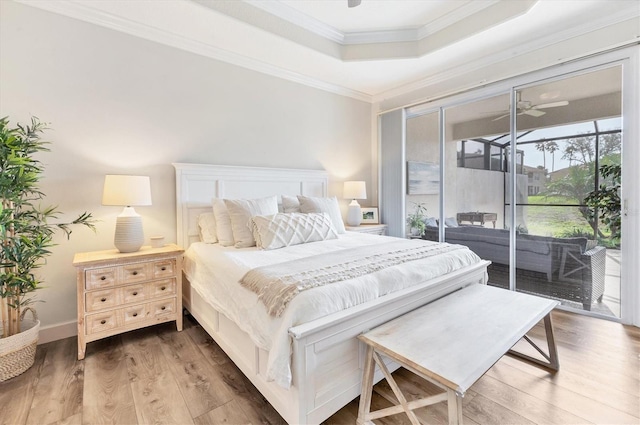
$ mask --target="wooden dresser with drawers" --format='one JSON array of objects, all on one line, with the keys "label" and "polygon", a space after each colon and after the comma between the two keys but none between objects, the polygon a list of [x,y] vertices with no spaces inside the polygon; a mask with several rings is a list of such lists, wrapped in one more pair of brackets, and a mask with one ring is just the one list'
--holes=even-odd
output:
[{"label": "wooden dresser with drawers", "polygon": [[181,296],[182,258],[183,250],[173,243],[160,248],[142,247],[139,251],[131,253],[121,253],[114,249],[110,250],[81,253],[75,254],[73,264],[77,270],[78,352],[78,359],[84,359],[87,343],[120,333],[156,324],[175,320],[178,331],[182,330],[182,301]]}]

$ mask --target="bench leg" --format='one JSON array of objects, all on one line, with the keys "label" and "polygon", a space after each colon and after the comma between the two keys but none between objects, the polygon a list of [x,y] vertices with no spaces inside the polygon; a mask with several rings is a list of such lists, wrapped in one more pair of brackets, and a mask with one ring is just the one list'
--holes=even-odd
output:
[{"label": "bench leg", "polygon": [[550,367],[554,370],[559,370],[559,361],[555,339],[553,329],[551,315],[551,311],[544,319],[546,338],[547,336],[547,342],[549,355],[549,359]]},{"label": "bench leg", "polygon": [[373,357],[374,347],[367,344],[366,347],[362,386],[361,391],[358,415],[357,421],[357,425],[363,425],[369,422],[369,416],[373,386],[375,364]]},{"label": "bench leg", "polygon": [[510,349],[507,354],[520,358],[555,371],[559,371],[559,360],[554,336],[551,315],[550,311],[544,318],[545,331],[547,340],[548,354],[544,352],[526,335],[523,336],[524,341],[525,340],[544,357],[546,361],[542,361],[530,356]]},{"label": "bench leg", "polygon": [[449,425],[463,425],[462,404],[462,397],[458,395],[455,391],[449,389],[447,392],[448,398],[447,402],[448,408],[448,421]]},{"label": "bench leg", "polygon": [[[372,420],[402,413],[407,415],[412,425],[420,425],[420,421],[414,412],[415,409],[447,401],[449,406],[450,424],[462,424],[462,408],[461,401],[462,395],[458,396],[454,391],[448,390],[425,376],[421,377],[441,387],[446,391],[425,398],[408,401],[381,357],[372,346],[367,344],[366,348],[362,387],[358,412],[357,425],[373,425]],[[391,402],[393,406],[371,412],[371,403],[375,368],[376,363],[391,388],[396,400],[390,395],[380,394],[386,399]]]},{"label": "bench leg", "polygon": [[[413,410],[415,407],[410,406],[401,390],[395,381],[381,357],[374,350],[373,357],[375,362],[383,374],[399,403],[396,407],[400,408],[408,417],[412,425],[421,425]],[[375,412],[381,414],[384,410]]]}]

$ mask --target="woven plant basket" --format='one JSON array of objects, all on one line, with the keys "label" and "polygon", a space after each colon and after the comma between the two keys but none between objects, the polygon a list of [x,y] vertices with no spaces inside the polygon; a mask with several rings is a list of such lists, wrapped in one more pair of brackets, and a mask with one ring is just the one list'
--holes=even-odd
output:
[{"label": "woven plant basket", "polygon": [[[24,309],[21,315],[21,332],[12,336],[0,338],[0,383],[21,374],[30,368],[34,363],[39,331],[40,322],[34,309],[29,307]],[[24,316],[28,310],[32,313],[33,320],[25,320]]]}]

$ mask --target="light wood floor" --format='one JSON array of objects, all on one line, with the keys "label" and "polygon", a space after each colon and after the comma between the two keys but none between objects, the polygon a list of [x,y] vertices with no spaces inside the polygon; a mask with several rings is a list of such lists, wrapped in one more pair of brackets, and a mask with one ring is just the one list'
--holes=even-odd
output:
[{"label": "light wood floor", "polygon": [[[193,319],[187,318],[184,332],[176,332],[173,324],[165,324],[90,343],[85,361],[76,361],[76,338],[70,338],[39,346],[34,366],[22,375],[0,385],[0,423],[5,424],[155,423],[194,424],[281,424],[283,420]],[[467,392],[462,404],[466,424],[640,424],[639,380],[640,329],[562,312],[553,314],[561,368],[555,375],[507,356],[502,359]],[[434,389],[404,370],[394,372],[409,398],[434,393]],[[441,404],[418,410],[422,423],[446,424],[446,405]],[[357,399],[328,419],[329,424],[356,423]],[[373,398],[373,406],[386,407],[389,387],[379,382]],[[377,422],[390,424],[409,423],[405,414],[400,414]],[[533,333],[533,339],[543,339],[543,327],[536,327]]]}]

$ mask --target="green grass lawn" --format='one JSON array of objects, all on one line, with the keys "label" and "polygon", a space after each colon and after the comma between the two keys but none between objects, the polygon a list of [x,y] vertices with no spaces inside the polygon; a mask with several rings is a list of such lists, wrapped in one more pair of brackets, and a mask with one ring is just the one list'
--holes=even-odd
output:
[{"label": "green grass lawn", "polygon": [[[586,220],[582,215],[577,207],[553,206],[555,204],[563,205],[577,203],[574,199],[562,197],[528,196],[528,202],[531,204],[549,204],[544,206],[524,206],[523,211],[528,233],[535,235],[558,237],[568,237],[583,236],[589,238],[593,238],[593,230]],[[601,245],[612,247],[617,247],[620,241],[613,241],[608,238],[598,238]],[[607,237],[610,231],[602,224],[599,228]]]},{"label": "green grass lawn", "polygon": [[529,234],[558,237],[575,236],[582,234],[592,234],[592,229],[582,215],[577,207],[551,206],[555,204],[572,204],[577,202],[575,200],[562,197],[528,196],[528,202],[531,204],[550,204],[543,206],[525,206],[523,211]]},{"label": "green grass lawn", "polygon": [[594,232],[577,208],[563,207],[527,206],[524,212],[528,230],[530,234],[559,237],[570,236],[576,236],[582,234],[591,234]]}]

